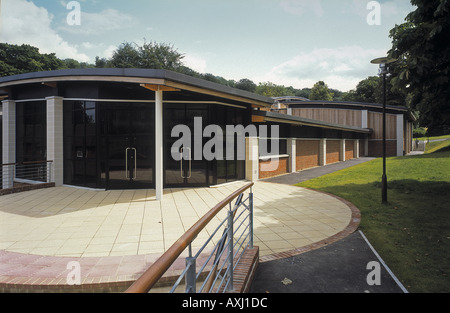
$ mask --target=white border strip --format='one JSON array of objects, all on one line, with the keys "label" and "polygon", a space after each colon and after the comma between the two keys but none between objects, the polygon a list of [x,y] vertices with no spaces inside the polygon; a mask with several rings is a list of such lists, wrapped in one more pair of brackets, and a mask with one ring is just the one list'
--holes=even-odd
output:
[{"label": "white border strip", "polygon": [[394,274],[385,263],[370,243],[361,230],[359,230],[359,232],[366,242],[371,249],[373,253],[377,256],[378,260],[382,263],[385,268],[394,280],[402,290],[405,293],[409,293],[399,280],[397,278]]}]

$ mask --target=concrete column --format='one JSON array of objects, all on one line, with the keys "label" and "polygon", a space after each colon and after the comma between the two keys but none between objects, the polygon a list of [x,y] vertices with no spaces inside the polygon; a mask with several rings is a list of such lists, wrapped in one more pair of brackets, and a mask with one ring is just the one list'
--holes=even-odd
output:
[{"label": "concrete column", "polygon": [[54,182],[56,186],[62,186],[64,178],[63,153],[63,98],[59,97],[46,97],[47,105],[47,161],[53,161],[51,173],[50,182]]},{"label": "concrete column", "polygon": [[245,174],[246,180],[253,181],[257,181],[259,178],[259,139],[256,137],[246,137],[246,147],[245,170]]},{"label": "concrete column", "polygon": [[361,113],[362,113],[361,122],[362,122],[361,124],[361,128],[368,128],[368,110],[362,110]]},{"label": "concrete column", "polygon": [[296,172],[296,139],[294,138],[290,138],[288,139],[287,140],[287,151],[290,157],[289,158],[289,169],[288,169],[291,173]]},{"label": "concrete column", "polygon": [[341,139],[340,142],[340,155],[339,157],[340,161],[346,161],[345,151],[346,149],[346,141],[345,139]]},{"label": "concrete column", "polygon": [[356,159],[360,158],[360,141],[359,139],[355,139],[354,142],[354,158]]},{"label": "concrete column", "polygon": [[398,114],[396,117],[396,129],[397,149],[397,156],[403,156],[404,148],[404,118],[403,114]]},{"label": "concrete column", "polygon": [[[16,105],[15,101],[10,100],[2,101],[2,112],[3,116],[2,135],[2,145],[3,149],[2,162],[3,164],[16,163]],[[3,189],[13,188],[13,177],[14,173],[13,171],[13,167],[3,167]]]},{"label": "concrete column", "polygon": [[164,169],[163,158],[163,91],[157,90],[159,91],[155,91],[155,154],[155,178],[156,200],[163,201],[163,173]]},{"label": "concrete column", "polygon": [[325,166],[326,164],[326,139],[322,138],[323,139],[320,139],[319,159],[319,165],[321,166]]}]

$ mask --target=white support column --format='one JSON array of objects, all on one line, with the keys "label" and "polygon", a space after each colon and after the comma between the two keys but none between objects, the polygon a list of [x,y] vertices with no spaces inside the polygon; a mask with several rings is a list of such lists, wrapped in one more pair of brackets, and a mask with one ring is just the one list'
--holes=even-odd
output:
[{"label": "white support column", "polygon": [[354,142],[354,158],[356,159],[360,158],[360,141],[359,139],[355,139]]},{"label": "white support column", "polygon": [[159,91],[155,91],[155,182],[156,196],[156,200],[163,201],[163,173],[164,169],[163,158],[163,91],[157,90]]},{"label": "white support column", "polygon": [[64,177],[63,154],[63,98],[59,97],[46,97],[47,105],[47,161],[53,161],[51,172],[50,182],[54,182],[56,186],[62,186]]},{"label": "white support column", "polygon": [[327,140],[323,138],[321,140],[320,138],[319,156],[319,165],[321,166],[325,166],[326,164],[326,142]]},{"label": "white support column", "polygon": [[246,180],[253,181],[257,181],[259,178],[259,139],[256,137],[246,137],[246,153],[245,168],[245,172]]},{"label": "white support column", "polygon": [[396,129],[397,149],[397,156],[403,156],[404,148],[404,118],[403,114],[398,114],[396,120]]},{"label": "white support column", "polygon": [[340,153],[339,157],[340,161],[346,161],[345,150],[346,152],[346,141],[345,139],[341,139],[340,142]]},{"label": "white support column", "polygon": [[296,139],[294,138],[290,138],[288,139],[287,140],[287,148],[289,156],[289,172],[293,173],[296,172]]},{"label": "white support column", "polygon": [[361,113],[362,113],[361,118],[361,128],[368,128],[368,110],[362,110]]},{"label": "white support column", "polygon": [[[10,100],[6,100],[2,102],[2,116],[3,121],[2,130],[3,134],[2,143],[3,150],[2,161],[3,164],[16,163],[16,105],[15,101]],[[3,170],[3,189],[13,188],[13,179],[11,179],[13,176],[13,167],[5,167]]]}]

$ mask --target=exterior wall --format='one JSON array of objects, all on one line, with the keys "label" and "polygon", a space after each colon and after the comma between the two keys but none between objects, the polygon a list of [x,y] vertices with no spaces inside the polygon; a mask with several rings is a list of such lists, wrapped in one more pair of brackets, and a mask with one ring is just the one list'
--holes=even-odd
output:
[{"label": "exterior wall", "polygon": [[296,145],[296,170],[298,171],[309,168],[315,167],[320,165],[319,157],[320,151],[320,140],[297,140]]},{"label": "exterior wall", "polygon": [[[368,152],[369,156],[374,157],[382,157],[383,145],[383,141],[381,140],[377,140],[375,141],[370,141],[369,144],[369,150]],[[397,140],[386,140],[386,154],[388,157],[397,155]]]},{"label": "exterior wall", "polygon": [[345,160],[355,159],[354,149],[355,143],[354,145],[354,140],[346,140],[345,143]]},{"label": "exterior wall", "polygon": [[340,140],[327,140],[326,143],[326,164],[328,164],[335,163],[340,161]]},{"label": "exterior wall", "polygon": [[331,123],[350,126],[362,127],[362,114],[360,110],[337,109],[329,108],[292,108],[291,112],[293,116],[297,116],[312,119]]},{"label": "exterior wall", "polygon": [[262,179],[276,176],[288,173],[289,169],[289,157],[280,157],[278,161],[278,166],[276,170],[272,171],[264,171],[262,170],[262,166],[267,165],[269,165],[271,161],[269,160],[260,161],[259,164],[259,179]]}]

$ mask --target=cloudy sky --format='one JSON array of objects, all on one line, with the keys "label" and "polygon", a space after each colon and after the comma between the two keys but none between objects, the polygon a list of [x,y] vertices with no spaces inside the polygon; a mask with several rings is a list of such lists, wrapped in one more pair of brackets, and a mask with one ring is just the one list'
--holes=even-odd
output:
[{"label": "cloudy sky", "polygon": [[[70,58],[93,63],[96,56],[109,58],[118,45],[126,41],[142,44],[145,40],[171,44],[181,53],[185,55],[184,63],[196,71],[222,76],[227,79],[249,78],[257,83],[267,81],[297,88],[309,88],[319,80],[323,80],[332,88],[347,91],[354,88],[360,80],[377,74],[377,67],[370,64],[370,60],[385,55],[391,46],[389,31],[397,24],[403,23],[406,15],[414,9],[409,0],[382,0],[378,1],[358,0],[127,0],[76,0],[81,10],[80,25],[70,25],[66,19],[75,9],[67,10],[68,0],[1,0],[0,41],[12,44],[30,44],[39,48],[44,53],[54,52],[60,58]],[[374,2],[380,6],[379,16],[376,6],[370,6]]]}]

